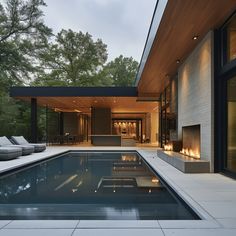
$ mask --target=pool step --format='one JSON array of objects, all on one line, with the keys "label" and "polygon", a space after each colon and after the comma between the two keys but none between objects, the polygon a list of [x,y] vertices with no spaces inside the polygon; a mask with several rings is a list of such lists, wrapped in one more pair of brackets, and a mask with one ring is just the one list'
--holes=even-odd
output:
[{"label": "pool step", "polygon": [[97,189],[102,188],[117,188],[115,187],[122,188],[127,188],[136,187],[137,185],[135,178],[123,177],[102,177],[99,182],[97,188]]}]

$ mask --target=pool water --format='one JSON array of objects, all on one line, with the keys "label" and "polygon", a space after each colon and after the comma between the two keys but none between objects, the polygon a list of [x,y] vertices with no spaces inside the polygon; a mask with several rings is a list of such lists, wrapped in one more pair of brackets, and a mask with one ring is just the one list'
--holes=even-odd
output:
[{"label": "pool water", "polygon": [[199,219],[197,215],[181,200],[166,185],[150,168],[137,152],[70,152],[29,167],[28,167],[0,177],[0,219],[65,219],[122,220],[154,220]]}]

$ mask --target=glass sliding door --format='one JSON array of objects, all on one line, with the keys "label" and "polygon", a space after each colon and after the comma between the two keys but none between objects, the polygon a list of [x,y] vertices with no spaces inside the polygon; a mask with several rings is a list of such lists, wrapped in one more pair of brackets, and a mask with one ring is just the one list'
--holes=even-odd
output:
[{"label": "glass sliding door", "polygon": [[232,172],[236,172],[236,77],[233,77],[227,81],[227,153],[226,168]]},{"label": "glass sliding door", "polygon": [[159,134],[160,132],[159,138],[159,142],[161,147],[164,147],[164,145],[168,144],[169,141],[177,140],[177,88],[177,82],[178,78],[176,76],[175,78],[171,80],[170,84],[166,87],[161,95],[161,100],[160,104],[161,106],[161,110],[159,118]]}]

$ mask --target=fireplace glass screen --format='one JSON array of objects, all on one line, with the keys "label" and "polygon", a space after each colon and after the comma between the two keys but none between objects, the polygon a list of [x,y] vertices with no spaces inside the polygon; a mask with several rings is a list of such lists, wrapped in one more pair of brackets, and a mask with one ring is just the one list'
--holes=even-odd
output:
[{"label": "fireplace glass screen", "polygon": [[191,126],[186,126],[182,128],[182,134],[183,148],[181,152],[182,153],[188,156],[190,156],[196,158],[200,158],[200,125],[195,125]]}]

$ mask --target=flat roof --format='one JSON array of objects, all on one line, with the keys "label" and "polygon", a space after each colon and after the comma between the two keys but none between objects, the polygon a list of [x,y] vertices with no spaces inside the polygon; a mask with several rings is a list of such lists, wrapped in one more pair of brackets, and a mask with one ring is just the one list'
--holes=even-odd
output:
[{"label": "flat roof", "polygon": [[84,97],[108,97],[112,96],[119,97],[136,97],[138,96],[137,89],[136,87],[14,87],[10,88],[10,96],[13,97],[77,97],[75,96]]},{"label": "flat roof", "polygon": [[47,107],[59,112],[78,112],[89,113],[92,106],[93,107],[109,107],[114,113],[124,112],[128,113],[153,112],[157,111],[158,107],[158,97],[138,97],[138,92],[136,87],[12,87],[10,90],[10,96],[23,101],[30,102],[32,98],[37,98],[37,104],[43,107]]},{"label": "flat roof", "polygon": [[[181,64],[205,36],[208,32],[221,26],[224,22],[236,9],[236,0],[197,0],[193,1],[189,0],[159,0],[155,10],[152,23],[149,32],[137,75],[135,84],[138,88],[138,93],[155,93],[160,94],[169,82],[170,78],[176,75]],[[199,36],[197,40],[192,40],[195,35]]]}]

